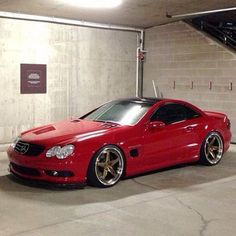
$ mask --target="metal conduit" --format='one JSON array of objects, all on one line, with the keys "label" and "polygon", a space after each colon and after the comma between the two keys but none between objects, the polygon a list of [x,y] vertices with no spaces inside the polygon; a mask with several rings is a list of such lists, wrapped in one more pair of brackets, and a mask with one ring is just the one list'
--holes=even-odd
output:
[{"label": "metal conduit", "polygon": [[218,9],[206,11],[195,12],[191,13],[182,14],[172,15],[167,12],[166,15],[169,18],[182,18],[195,16],[202,15],[210,14],[215,13],[223,12],[228,11],[232,11],[236,10],[236,7],[232,7],[230,8]]}]

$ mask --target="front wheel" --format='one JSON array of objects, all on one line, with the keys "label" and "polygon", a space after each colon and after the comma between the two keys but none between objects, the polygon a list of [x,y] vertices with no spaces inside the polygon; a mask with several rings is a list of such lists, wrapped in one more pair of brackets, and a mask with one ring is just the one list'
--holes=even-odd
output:
[{"label": "front wheel", "polygon": [[116,146],[110,145],[103,148],[96,153],[92,159],[89,166],[87,176],[88,184],[89,184],[96,187],[110,187],[115,185],[120,179],[121,178],[124,171],[124,158],[122,153]]},{"label": "front wheel", "polygon": [[223,142],[221,137],[218,132],[211,132],[205,139],[203,143],[201,148],[200,161],[202,163],[210,166],[218,164],[222,158],[223,154]]}]

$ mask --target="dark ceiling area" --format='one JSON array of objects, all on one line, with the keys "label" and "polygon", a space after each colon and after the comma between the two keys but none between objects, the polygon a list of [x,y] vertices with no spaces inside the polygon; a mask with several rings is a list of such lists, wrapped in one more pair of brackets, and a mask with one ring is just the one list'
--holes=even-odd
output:
[{"label": "dark ceiling area", "polygon": [[227,11],[223,12],[214,14],[211,14],[204,16],[201,17],[202,20],[207,21],[210,23],[214,24],[223,23],[223,24],[230,23],[236,23],[236,11]]},{"label": "dark ceiling area", "polygon": [[209,34],[216,39],[232,49],[236,50],[236,11],[227,11],[225,12],[217,13],[213,14],[209,14],[204,16],[198,17],[191,19],[185,21],[191,24],[196,28]]}]

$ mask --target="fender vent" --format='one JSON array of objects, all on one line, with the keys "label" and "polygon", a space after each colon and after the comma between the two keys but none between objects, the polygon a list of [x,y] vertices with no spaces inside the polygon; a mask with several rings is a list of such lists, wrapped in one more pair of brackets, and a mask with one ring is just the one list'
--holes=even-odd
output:
[{"label": "fender vent", "polygon": [[138,149],[132,149],[130,152],[130,156],[133,157],[138,157],[139,155]]}]

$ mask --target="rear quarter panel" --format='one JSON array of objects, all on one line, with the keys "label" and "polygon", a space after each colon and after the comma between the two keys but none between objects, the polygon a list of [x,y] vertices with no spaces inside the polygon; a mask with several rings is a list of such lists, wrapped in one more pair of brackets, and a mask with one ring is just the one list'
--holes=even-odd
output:
[{"label": "rear quarter panel", "polygon": [[215,131],[219,132],[223,139],[224,145],[224,152],[228,150],[229,149],[232,136],[230,129],[228,128],[228,124],[229,120],[226,114],[217,112],[204,111],[207,116],[209,127],[209,132],[214,131]]}]

